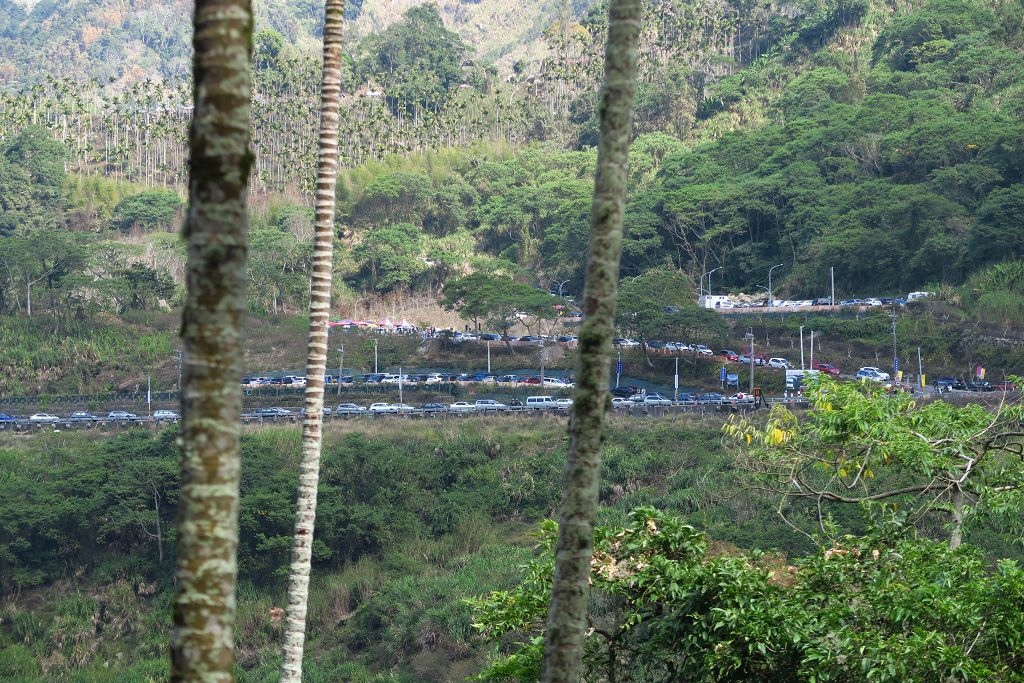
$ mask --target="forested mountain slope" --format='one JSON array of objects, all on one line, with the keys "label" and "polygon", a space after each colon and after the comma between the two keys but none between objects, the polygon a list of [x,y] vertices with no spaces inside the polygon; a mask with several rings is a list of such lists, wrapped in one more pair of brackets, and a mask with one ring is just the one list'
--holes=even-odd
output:
[{"label": "forested mountain slope", "polygon": [[[739,0],[649,0],[644,28],[623,273],[632,276],[669,262],[698,282],[715,267],[715,289],[759,291],[773,265],[776,293],[804,298],[827,295],[831,268],[839,297],[889,294],[932,285],[959,285],[990,264],[1024,257],[1019,225],[1024,217],[1024,63],[1020,0],[994,2],[937,0],[897,6],[866,0],[813,0],[756,6]],[[544,287],[566,280],[566,291],[579,291],[586,240],[604,23],[601,7],[575,3],[576,22],[561,23],[562,7],[540,7],[542,58],[503,72],[451,28],[450,10],[427,4],[408,9],[385,29],[352,42],[345,78],[338,215],[337,302],[402,291],[435,298],[449,280],[476,271],[492,272]],[[112,70],[113,83],[77,80],[71,67],[32,88],[0,89],[0,232],[6,236],[0,249],[0,311],[26,311],[28,294],[57,321],[96,310],[173,305],[182,262],[173,237],[184,179],[189,82],[173,77],[174,50],[166,43],[151,78]],[[309,188],[314,163],[318,65],[302,48],[316,38],[316,3],[258,3],[265,27],[256,37],[254,125],[256,214],[252,230],[251,305],[257,311],[294,313],[305,308]],[[140,41],[130,54],[145,62],[146,22],[165,23],[160,12],[187,12],[187,3],[36,2],[31,15],[11,0],[0,0],[0,10],[22,21],[4,24],[3,49],[40,69],[63,65],[59,40],[49,60],[24,48],[30,35],[42,45],[51,30],[74,42],[99,18],[130,22],[95,41],[97,55],[114,68],[128,35]],[[406,5],[387,3],[361,9],[355,23],[402,10]],[[53,247],[43,258],[25,261],[44,236]],[[42,144],[47,130],[59,148]],[[160,40],[178,40],[161,28]]]}]

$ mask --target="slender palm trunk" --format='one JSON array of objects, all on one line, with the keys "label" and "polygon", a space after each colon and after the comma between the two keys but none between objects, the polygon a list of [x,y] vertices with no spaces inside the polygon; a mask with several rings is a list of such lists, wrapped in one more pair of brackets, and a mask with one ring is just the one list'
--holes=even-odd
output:
[{"label": "slender palm trunk", "polygon": [[233,681],[234,673],[235,584],[237,572],[240,411],[241,335],[246,303],[247,238],[251,84],[250,75],[252,17],[250,0],[196,0],[194,19],[194,111],[190,134],[191,146],[188,212],[184,232],[188,242],[187,294],[181,329],[185,361],[182,400],[181,464],[182,478],[177,527],[176,594],[171,641],[171,681]]},{"label": "slender palm trunk", "polygon": [[590,248],[584,296],[585,321],[579,333],[579,361],[571,422],[566,485],[561,511],[554,580],[546,633],[543,682],[577,683],[580,679],[582,645],[586,624],[587,592],[593,548],[605,414],[608,408],[611,353],[618,277],[623,235],[623,215],[637,71],[637,49],[642,11],[640,0],[612,0],[609,9],[609,25],[605,65],[605,81],[599,108],[601,134],[591,218]]},{"label": "slender palm trunk", "polygon": [[335,199],[338,164],[338,132],[341,82],[341,58],[344,0],[327,0],[325,10],[324,51],[316,193],[314,250],[311,280],[309,329],[301,465],[287,602],[281,682],[301,682],[312,546],[314,533],[322,441],[322,419],[332,276]]}]

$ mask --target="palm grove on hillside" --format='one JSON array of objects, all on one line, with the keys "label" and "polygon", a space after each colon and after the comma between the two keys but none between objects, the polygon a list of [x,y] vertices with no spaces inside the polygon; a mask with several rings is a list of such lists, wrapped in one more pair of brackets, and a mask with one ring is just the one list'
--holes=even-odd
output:
[{"label": "palm grove on hillside", "polygon": [[[633,276],[656,264],[673,263],[696,280],[720,265],[715,286],[756,291],[771,264],[786,263],[775,279],[778,293],[807,297],[826,295],[832,267],[838,292],[848,295],[902,291],[931,283],[957,283],[985,264],[1023,256],[1016,226],[1024,204],[1020,91],[1024,82],[1019,27],[1008,10],[971,3],[934,2],[886,23],[870,48],[864,43],[867,27],[880,20],[870,7],[838,5],[801,19],[756,43],[772,50],[743,69],[705,69],[699,90],[661,82],[677,68],[696,80],[698,72],[647,26],[642,54],[650,54],[638,93],[638,119],[626,220],[623,274]],[[460,132],[441,147],[483,140],[475,146],[424,152],[350,168],[339,182],[337,273],[348,290],[436,292],[450,279],[473,270],[506,272],[543,285],[567,279],[566,292],[581,289],[592,154],[594,48],[600,22],[596,13],[569,33],[551,30],[552,52],[567,63],[544,77],[559,80],[560,105],[524,84],[513,99],[531,121],[515,138],[550,141],[527,149],[495,146],[492,115],[469,105],[447,121]],[[69,166],[86,171],[95,166],[74,161],[100,147],[75,137],[87,127],[67,109],[67,97],[45,85],[33,93],[51,93],[38,102],[5,93],[6,162],[0,169],[6,225],[30,226],[27,216],[78,231],[158,230],[175,220],[167,195],[139,194],[141,187],[116,186],[73,175],[57,181],[19,169],[17,131],[35,119],[63,138]],[[456,36],[444,34],[425,9],[365,44],[352,78],[388,93],[386,98],[358,97],[353,106],[366,108],[341,131],[344,144],[364,134],[401,147],[409,131],[367,129],[369,120],[448,136],[429,103],[446,91],[452,97],[478,97],[476,76],[426,78],[426,72],[450,73],[446,55],[463,52]],[[277,200],[254,220],[251,278],[254,310],[295,311],[304,308],[310,254],[303,240],[312,227],[305,209]],[[315,62],[304,62],[302,77],[288,75],[297,58],[266,35],[257,41],[257,90],[262,74],[275,83],[266,116],[281,117],[281,134],[255,135],[269,146],[257,155],[257,168],[312,168]],[[128,164],[156,169],[167,160],[143,158],[160,152],[143,120],[103,133],[134,158]],[[50,299],[68,301],[109,272],[71,258],[86,278],[46,279],[47,297],[62,281],[67,288]],[[36,274],[6,274],[4,301],[24,308],[24,279],[34,280],[48,268]],[[160,235],[146,238],[161,262],[178,258]],[[378,85],[388,68],[408,76],[401,82]],[[143,82],[131,102],[156,100]],[[747,64],[747,43],[739,42],[740,66]],[[564,150],[557,142],[577,140],[579,151]],[[61,241],[93,242],[95,236],[75,235]],[[104,162],[108,171],[120,168],[116,154]],[[407,35],[418,28],[425,34],[419,43]],[[575,51],[556,47],[572,37]],[[405,62],[380,62],[386,54]],[[134,173],[141,182],[160,178]]]}]

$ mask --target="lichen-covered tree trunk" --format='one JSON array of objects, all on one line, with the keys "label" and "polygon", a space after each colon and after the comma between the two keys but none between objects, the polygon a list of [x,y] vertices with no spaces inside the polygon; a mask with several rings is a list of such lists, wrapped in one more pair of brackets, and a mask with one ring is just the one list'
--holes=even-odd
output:
[{"label": "lichen-covered tree trunk", "polygon": [[637,72],[637,50],[642,12],[640,0],[612,0],[609,9],[609,24],[605,63],[605,80],[599,105],[600,139],[591,218],[590,248],[583,305],[586,318],[579,334],[579,358],[571,421],[565,496],[562,503],[554,579],[545,640],[543,681],[575,683],[580,679],[582,645],[584,635],[598,493],[605,414],[608,407],[610,367],[618,275],[623,235],[623,216]]},{"label": "lichen-covered tree trunk", "polygon": [[314,249],[311,288],[302,450],[286,614],[281,682],[296,683],[301,681],[311,559],[315,521],[322,440],[322,422],[333,258],[335,198],[338,164],[338,141],[344,0],[326,0],[318,163],[316,184]]},{"label": "lichen-covered tree trunk", "polygon": [[237,575],[239,459],[241,392],[242,325],[246,308],[247,210],[248,182],[251,164],[250,139],[252,13],[250,0],[196,0],[194,19],[194,109],[190,132],[189,203],[184,231],[188,244],[187,291],[181,330],[185,358],[182,400],[181,464],[182,478],[177,527],[176,593],[171,641],[172,681],[234,681],[235,584]]}]

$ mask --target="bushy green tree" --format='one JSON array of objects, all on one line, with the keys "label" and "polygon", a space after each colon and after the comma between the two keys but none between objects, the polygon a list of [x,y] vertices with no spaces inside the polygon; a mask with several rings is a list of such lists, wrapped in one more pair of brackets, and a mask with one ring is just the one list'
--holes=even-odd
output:
[{"label": "bushy green tree", "polygon": [[[961,680],[1020,681],[1024,625],[1024,568],[1006,559],[992,569],[974,548],[957,549],[880,528],[864,538],[846,536],[791,564],[779,556],[724,550],[673,515],[650,508],[637,508],[623,526],[598,527],[590,575],[592,590],[584,662],[586,680],[651,682],[662,681],[856,681]],[[473,600],[477,629],[496,646],[496,657],[476,680],[526,682],[540,680],[544,622],[553,565],[555,523],[542,524],[538,558],[526,567],[521,586]]]},{"label": "bushy green tree", "polygon": [[123,198],[113,209],[110,224],[113,229],[126,232],[134,228],[139,228],[145,231],[162,230],[172,230],[180,216],[183,204],[178,194],[172,190],[148,190]]}]

